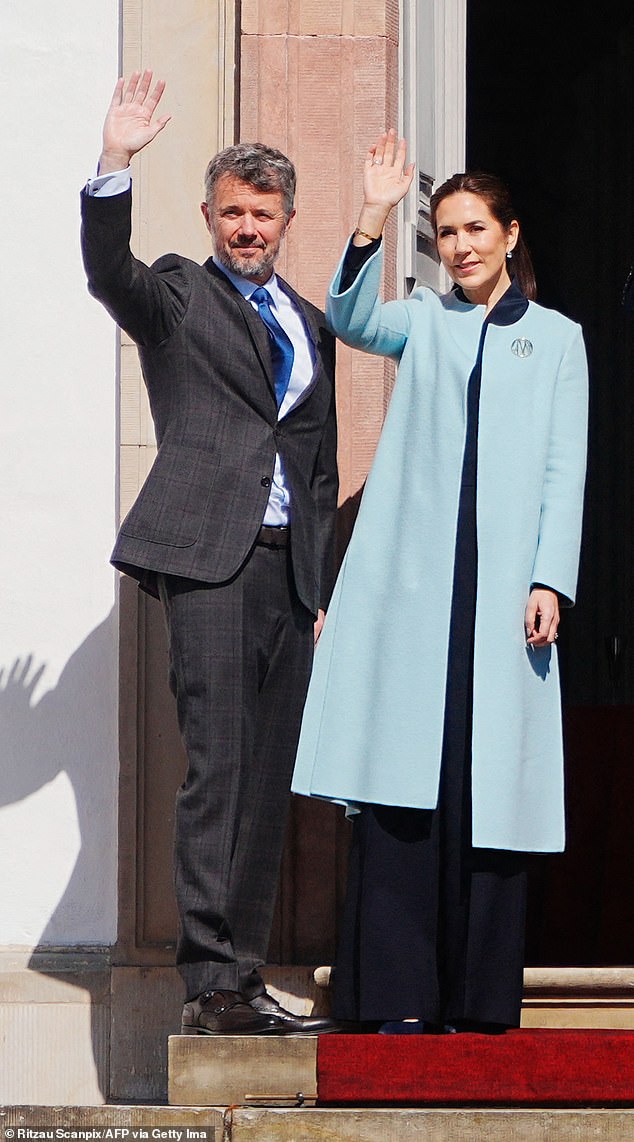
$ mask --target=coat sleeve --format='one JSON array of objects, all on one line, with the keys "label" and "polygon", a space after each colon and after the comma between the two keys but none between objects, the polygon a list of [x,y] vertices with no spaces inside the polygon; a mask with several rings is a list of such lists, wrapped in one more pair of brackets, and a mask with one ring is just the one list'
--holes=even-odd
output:
[{"label": "coat sleeve", "polygon": [[532,584],[545,584],[559,593],[564,605],[573,605],[575,598],[581,538],[587,442],[588,372],[581,327],[576,326],[573,336],[561,360],[556,381],[551,412],[551,426],[542,493],[538,545],[532,576]]},{"label": "coat sleeve", "polygon": [[381,302],[378,296],[383,260],[382,246],[363,265],[354,281],[346,291],[339,293],[345,253],[341,260],[327,296],[326,313],[331,328],[342,341],[358,349],[399,360],[408,337],[411,320],[411,305],[405,301]]},{"label": "coat sleeve", "polygon": [[155,345],[169,337],[179,325],[186,311],[191,287],[182,259],[168,255],[151,268],[134,257],[130,249],[132,191],[109,197],[91,196],[84,191],[81,198],[82,218],[81,245],[89,292],[101,302],[120,327],[139,345]]}]

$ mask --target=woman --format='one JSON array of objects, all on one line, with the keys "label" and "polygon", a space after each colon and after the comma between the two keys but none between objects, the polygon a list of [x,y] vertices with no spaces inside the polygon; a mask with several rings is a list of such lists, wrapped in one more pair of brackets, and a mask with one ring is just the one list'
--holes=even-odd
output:
[{"label": "woman", "polygon": [[414,172],[392,130],[370,149],[364,165],[364,200],[357,228],[331,287],[327,315],[340,338],[354,346],[398,361],[398,378],[357,521],[319,644],[305,714],[293,787],[296,792],[345,802],[356,813],[347,898],[335,983],[335,1015],[341,1019],[381,1023],[381,1030],[403,1033],[433,1029],[501,1029],[519,1024],[522,987],[527,852],[561,851],[564,843],[563,768],[559,686],[555,645],[561,605],[572,605],[576,585],[585,465],[587,372],[581,330],[567,318],[534,304],[534,275],[505,188],[490,175],[456,175],[432,196],[432,219],[440,258],[455,287],[446,297],[421,287],[406,301],[381,303],[377,296],[381,267],[380,235],[390,211],[408,190]]}]

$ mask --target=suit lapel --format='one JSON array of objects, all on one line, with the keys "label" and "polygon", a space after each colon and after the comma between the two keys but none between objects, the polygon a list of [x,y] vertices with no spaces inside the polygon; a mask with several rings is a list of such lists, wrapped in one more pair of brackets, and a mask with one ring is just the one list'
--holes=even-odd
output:
[{"label": "suit lapel", "polygon": [[[234,286],[226,276],[215,264],[210,257],[204,264],[205,268],[234,305],[243,319],[261,365],[269,395],[277,409],[274,379],[268,332],[264,324],[253,307]],[[285,280],[277,275],[278,284],[291,299],[301,314],[308,334],[314,347],[315,361],[313,376],[310,383],[289,412],[301,405],[308,398],[325,375],[321,354],[321,337],[319,325],[313,311]],[[270,412],[270,404],[267,400],[267,408]]]},{"label": "suit lapel", "polygon": [[224,291],[244,321],[255,351],[261,365],[268,389],[276,407],[275,388],[268,333],[264,324],[252,306],[234,286],[222,271],[218,269],[211,258],[205,262],[205,268]]},{"label": "suit lapel", "polygon": [[277,277],[278,284],[283,291],[289,296],[302,315],[317,356],[319,355],[319,348],[320,334],[319,327],[311,309],[307,306],[303,298],[301,298],[285,280],[278,274]]}]

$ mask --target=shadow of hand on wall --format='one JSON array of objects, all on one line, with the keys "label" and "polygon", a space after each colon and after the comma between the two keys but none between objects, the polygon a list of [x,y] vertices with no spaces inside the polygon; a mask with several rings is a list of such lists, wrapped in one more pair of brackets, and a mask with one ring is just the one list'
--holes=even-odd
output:
[{"label": "shadow of hand on wall", "polygon": [[[116,937],[117,765],[117,643],[116,620],[114,609],[69,658],[55,687],[36,700],[36,689],[45,676],[46,666],[30,653],[0,672],[0,719],[2,750],[1,806],[16,804],[37,793],[65,773],[75,801],[79,849],[66,885],[37,938],[26,938],[36,946],[29,962],[30,969],[74,983],[90,993],[94,1061],[100,1091],[107,1098],[107,1029],[109,1021],[109,986],[106,955],[85,958],[85,968],[79,976],[52,954],[53,949],[109,946]],[[64,829],[53,821],[44,838],[32,834],[35,867],[28,871],[53,885],[50,895],[55,896],[56,856],[49,851],[57,828]],[[52,801],[52,813],[59,804],[59,793]],[[37,827],[38,813],[34,808],[33,830]],[[15,930],[30,928],[18,920]],[[64,806],[64,820],[73,811]],[[93,959],[98,970],[90,971]],[[44,842],[39,856],[37,846]]]}]

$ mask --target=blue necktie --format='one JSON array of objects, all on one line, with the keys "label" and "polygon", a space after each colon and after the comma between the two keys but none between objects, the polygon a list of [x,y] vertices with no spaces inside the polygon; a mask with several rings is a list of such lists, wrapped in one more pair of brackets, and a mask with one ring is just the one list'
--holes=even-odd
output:
[{"label": "blue necktie", "polygon": [[266,326],[269,333],[277,406],[279,410],[286,393],[289,383],[294,360],[294,350],[290,339],[272,312],[270,295],[264,287],[260,286],[251,294],[250,299],[257,303],[259,316]]}]

